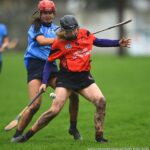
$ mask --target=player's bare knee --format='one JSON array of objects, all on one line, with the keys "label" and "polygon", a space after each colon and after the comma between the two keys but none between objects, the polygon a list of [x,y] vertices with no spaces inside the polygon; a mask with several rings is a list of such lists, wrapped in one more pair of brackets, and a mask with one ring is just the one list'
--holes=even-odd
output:
[{"label": "player's bare knee", "polygon": [[56,115],[60,112],[61,108],[57,107],[55,107],[51,109],[53,115]]}]

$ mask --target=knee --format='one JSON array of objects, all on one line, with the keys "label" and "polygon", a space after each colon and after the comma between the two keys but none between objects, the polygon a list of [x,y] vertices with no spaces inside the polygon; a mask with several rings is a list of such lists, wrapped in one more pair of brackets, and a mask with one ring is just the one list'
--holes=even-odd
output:
[{"label": "knee", "polygon": [[58,107],[53,107],[52,109],[51,107],[51,112],[53,115],[54,116],[58,115],[61,109]]}]

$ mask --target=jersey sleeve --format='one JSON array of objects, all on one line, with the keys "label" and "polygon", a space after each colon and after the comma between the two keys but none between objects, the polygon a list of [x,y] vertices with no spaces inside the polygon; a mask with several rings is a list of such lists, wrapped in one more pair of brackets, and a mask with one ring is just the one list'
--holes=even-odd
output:
[{"label": "jersey sleeve", "polygon": [[40,30],[36,32],[34,29],[34,25],[32,25],[29,29],[28,34],[31,38],[32,39],[37,39],[35,38],[39,35],[44,35],[41,30],[40,28]]},{"label": "jersey sleeve", "polygon": [[90,39],[94,42],[96,38],[94,35],[94,34],[87,30],[86,33],[87,36],[91,38]]},{"label": "jersey sleeve", "polygon": [[48,84],[49,76],[50,78],[51,73],[53,66],[52,68],[52,63],[48,61],[46,61],[43,72],[42,83],[44,84]]},{"label": "jersey sleeve", "polygon": [[94,42],[93,43],[94,46],[101,47],[119,47],[120,46],[119,41],[120,40],[116,40],[104,39],[95,38]]},{"label": "jersey sleeve", "polygon": [[6,26],[4,24],[3,26],[3,30],[2,28],[3,33],[3,37],[9,36],[8,35],[8,31]]},{"label": "jersey sleeve", "polygon": [[96,38],[93,33],[90,33],[90,35],[93,41],[94,42]]}]

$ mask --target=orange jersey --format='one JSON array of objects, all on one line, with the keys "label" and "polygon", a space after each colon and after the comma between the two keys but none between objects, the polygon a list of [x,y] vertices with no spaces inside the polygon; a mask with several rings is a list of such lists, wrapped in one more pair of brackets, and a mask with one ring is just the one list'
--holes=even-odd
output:
[{"label": "orange jersey", "polygon": [[65,40],[61,40],[57,38],[55,40],[52,46],[52,52],[48,58],[48,61],[52,62],[53,61],[56,59],[60,59],[60,68],[65,68],[69,71],[75,72],[88,71],[89,71],[91,67],[90,64],[90,53],[92,49],[93,43],[94,39],[95,41],[95,36],[85,29],[79,29],[77,39],[69,41]]}]

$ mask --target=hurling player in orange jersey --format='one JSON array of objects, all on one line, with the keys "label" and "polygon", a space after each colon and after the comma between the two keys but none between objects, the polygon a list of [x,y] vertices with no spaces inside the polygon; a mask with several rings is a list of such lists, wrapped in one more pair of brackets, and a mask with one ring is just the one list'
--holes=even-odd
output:
[{"label": "hurling player in orange jersey", "polygon": [[77,91],[80,94],[86,99],[94,104],[96,111],[94,116],[95,128],[95,139],[97,142],[104,143],[108,142],[108,140],[104,138],[103,134],[104,132],[104,122],[106,107],[106,101],[104,96],[100,89],[95,82],[90,72],[91,67],[90,62],[90,54],[93,45],[100,47],[120,47],[118,46],[128,47],[130,44],[130,39],[113,40],[105,39],[101,39],[97,38],[91,33],[88,30],[79,28],[78,23],[74,16],[70,15],[66,15],[60,19],[61,30],[57,33],[58,37],[56,38],[52,47],[52,50],[48,58],[48,60],[45,66],[43,76],[43,83],[39,89],[45,91],[47,86],[48,78],[51,72],[51,63],[56,59],[60,59],[60,69],[59,74],[57,79],[55,92],[56,96],[50,108],[45,112],[42,115],[30,129],[27,133],[23,135],[22,139],[20,139],[20,142],[24,142],[31,138],[34,134],[44,127],[60,112],[69,96],[73,90]]},{"label": "hurling player in orange jersey", "polygon": [[[53,21],[56,15],[56,7],[54,2],[50,0],[39,0],[37,7],[37,17],[35,18],[34,19],[32,24],[28,31],[28,44],[25,55],[24,56],[24,60],[27,72],[27,78],[28,86],[29,98],[32,99],[36,96],[42,83],[42,76],[44,67],[48,57],[51,50],[51,47],[55,37],[56,37],[56,33],[59,26],[53,23]],[[39,96],[36,100],[23,114],[19,120],[16,131],[15,132],[11,140],[11,142],[17,142],[20,138],[22,135],[25,129],[29,124],[36,113],[39,109],[41,105],[42,101],[42,96]],[[79,103],[79,98],[77,93],[75,92],[74,92],[70,95],[69,100],[69,108],[70,122],[70,126],[68,132],[73,136],[75,140],[79,140],[82,138],[77,128],[77,122]],[[57,68],[56,62],[52,62],[53,66],[52,73],[50,77],[49,75],[49,82],[48,86],[55,88],[58,69]],[[0,29],[0,34],[1,32],[1,27]]]}]

